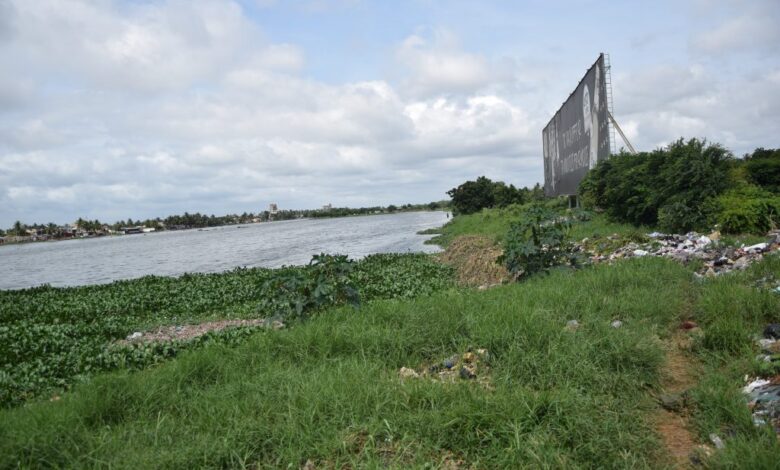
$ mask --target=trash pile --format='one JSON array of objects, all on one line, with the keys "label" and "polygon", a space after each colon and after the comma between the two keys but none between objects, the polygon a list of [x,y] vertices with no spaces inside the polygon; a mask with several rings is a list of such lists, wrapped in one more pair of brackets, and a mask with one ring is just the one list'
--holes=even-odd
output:
[{"label": "trash pile", "polygon": [[144,332],[137,331],[129,335],[123,340],[117,341],[117,344],[145,343],[160,342],[169,342],[177,340],[182,341],[190,340],[204,335],[213,331],[220,331],[230,327],[254,327],[278,330],[284,328],[285,324],[280,319],[250,319],[248,320],[225,320],[208,322],[197,324],[161,327],[154,331]]},{"label": "trash pile", "polygon": [[[780,435],[780,374],[770,378],[758,378],[751,380],[746,376],[748,383],[743,389],[743,393],[747,395],[755,426],[769,425]],[[780,324],[776,323],[767,326],[764,331],[764,337],[756,341],[763,352],[757,359],[771,363],[780,367]]]},{"label": "trash pile", "polygon": [[[693,231],[684,235],[655,232],[647,234],[648,242],[630,242],[608,253],[599,253],[598,246],[591,240],[586,238],[574,245],[574,251],[586,254],[593,263],[608,262],[625,258],[652,256],[666,257],[684,263],[699,259],[703,261],[703,266],[695,273],[699,276],[711,277],[732,271],[745,269],[752,263],[760,260],[767,253],[780,249],[780,232],[776,231],[770,232],[768,241],[749,246],[733,247],[720,243],[720,233],[716,231],[704,236]],[[616,234],[606,238],[609,241],[619,240],[620,236]]]},{"label": "trash pile", "polygon": [[426,378],[446,383],[453,383],[459,380],[474,380],[487,388],[491,387],[489,381],[489,368],[490,355],[486,349],[476,349],[468,348],[467,352],[450,356],[442,361],[415,369],[403,367],[399,370],[399,375],[402,380],[422,378]]}]

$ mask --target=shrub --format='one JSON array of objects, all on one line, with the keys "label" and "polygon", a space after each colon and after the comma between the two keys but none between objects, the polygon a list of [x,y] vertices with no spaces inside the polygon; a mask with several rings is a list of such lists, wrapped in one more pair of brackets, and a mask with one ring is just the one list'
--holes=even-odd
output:
[{"label": "shrub", "polygon": [[569,255],[570,251],[565,239],[566,232],[569,227],[568,221],[556,216],[556,214],[540,206],[531,206],[526,212],[520,221],[511,224],[510,228],[505,240],[505,250],[500,260],[515,277],[522,275],[531,275],[557,265],[563,264],[569,261]]},{"label": "shrub", "polygon": [[775,196],[767,191],[752,185],[745,185],[739,188],[728,191],[716,199],[717,220],[723,232],[732,233],[764,233],[777,225],[780,220],[780,197]]},{"label": "shrub", "polygon": [[768,149],[759,148],[754,151],[752,155],[746,155],[745,164],[748,179],[753,183],[769,191],[776,193],[780,193],[780,149]]},{"label": "shrub", "polygon": [[680,139],[663,149],[636,154],[622,153],[599,163],[595,169],[589,172],[579,188],[584,203],[604,209],[611,218],[637,225],[661,225],[670,230],[687,230],[704,228],[712,219],[709,201],[734,185],[729,172],[734,165],[732,154],[719,145],[693,139],[686,141]]},{"label": "shrub", "polygon": [[451,189],[447,193],[452,199],[453,213],[458,214],[469,214],[477,212],[485,208],[498,207],[506,207],[513,204],[522,204],[530,197],[534,197],[535,191],[542,190],[537,186],[531,190],[524,188],[517,188],[513,185],[508,186],[503,182],[494,182],[485,176],[481,176],[474,181],[468,181],[455,188]]},{"label": "shrub", "polygon": [[282,270],[275,276],[265,282],[262,288],[263,293],[260,305],[260,310],[284,317],[303,317],[313,311],[329,306],[342,304],[347,302],[355,306],[359,305],[358,293],[350,278],[350,274],[353,268],[353,262],[344,255],[328,255],[324,254],[315,255],[305,269]]}]

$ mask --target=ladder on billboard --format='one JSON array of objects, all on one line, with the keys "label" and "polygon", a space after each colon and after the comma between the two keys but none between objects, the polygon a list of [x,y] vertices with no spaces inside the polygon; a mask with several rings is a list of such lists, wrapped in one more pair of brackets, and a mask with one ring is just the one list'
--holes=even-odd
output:
[{"label": "ladder on billboard", "polygon": [[[611,73],[611,65],[609,53],[604,53],[605,71],[606,93],[608,112],[614,115]],[[611,153],[615,153],[617,148],[616,149],[615,131],[614,126],[610,121],[609,126],[609,133]]]},{"label": "ladder on billboard", "polygon": [[608,53],[601,53],[604,54],[605,70],[606,93],[608,110],[610,145],[611,153],[616,153],[617,148],[616,145],[615,132],[616,129],[631,154],[637,154],[634,148],[630,143],[620,127],[617,123],[614,117],[614,112],[612,91],[611,70],[611,65],[610,58]]}]

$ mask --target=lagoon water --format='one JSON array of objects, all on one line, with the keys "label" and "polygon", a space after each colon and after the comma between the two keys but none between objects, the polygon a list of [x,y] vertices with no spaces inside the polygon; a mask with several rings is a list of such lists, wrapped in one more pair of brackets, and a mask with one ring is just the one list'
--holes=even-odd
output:
[{"label": "lagoon water", "polygon": [[131,279],[151,274],[168,276],[192,272],[219,272],[239,267],[278,267],[284,265],[308,263],[312,255],[320,253],[346,254],[355,259],[376,253],[437,252],[437,247],[422,243],[431,236],[416,235],[418,231],[443,225],[446,221],[446,213],[436,211],[326,219],[308,219],[133,235],[0,246],[0,289],[16,289],[48,284],[55,286],[68,286],[105,283],[121,279]]}]

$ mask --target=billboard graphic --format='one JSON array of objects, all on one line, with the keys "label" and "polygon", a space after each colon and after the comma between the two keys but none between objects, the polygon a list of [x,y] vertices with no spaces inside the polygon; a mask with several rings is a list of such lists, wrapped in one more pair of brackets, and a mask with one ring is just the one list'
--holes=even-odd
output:
[{"label": "billboard graphic", "polygon": [[608,158],[610,154],[610,145],[604,60],[604,55],[600,54],[599,58],[587,72],[574,91],[543,130],[543,154],[544,158],[545,196],[575,195],[579,184],[589,169],[594,167],[598,161]]}]

